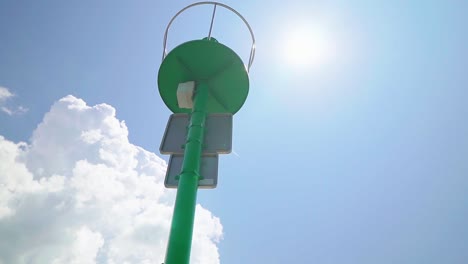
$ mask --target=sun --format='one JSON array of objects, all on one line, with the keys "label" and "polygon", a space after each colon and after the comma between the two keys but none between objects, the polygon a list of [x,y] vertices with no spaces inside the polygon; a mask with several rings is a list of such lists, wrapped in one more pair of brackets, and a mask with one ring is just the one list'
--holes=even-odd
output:
[{"label": "sun", "polygon": [[285,34],[283,53],[286,61],[289,66],[300,67],[317,67],[329,63],[334,54],[334,44],[329,33],[322,28],[317,26],[303,26],[292,29]]}]

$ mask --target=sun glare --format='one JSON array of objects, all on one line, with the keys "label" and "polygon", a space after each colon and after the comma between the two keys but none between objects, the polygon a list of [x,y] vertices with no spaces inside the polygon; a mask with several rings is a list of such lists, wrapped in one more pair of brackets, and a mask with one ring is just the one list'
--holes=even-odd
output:
[{"label": "sun glare", "polygon": [[284,45],[284,55],[288,64],[288,65],[296,67],[317,67],[329,62],[334,54],[334,44],[330,38],[329,34],[322,29],[317,27],[302,27],[288,32],[285,34]]}]

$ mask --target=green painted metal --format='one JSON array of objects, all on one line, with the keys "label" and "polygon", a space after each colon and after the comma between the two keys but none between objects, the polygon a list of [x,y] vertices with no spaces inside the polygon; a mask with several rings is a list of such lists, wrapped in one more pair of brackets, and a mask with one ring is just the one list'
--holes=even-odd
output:
[{"label": "green painted metal", "polygon": [[167,56],[162,63],[158,75],[158,85],[160,94],[163,100],[170,110],[175,113],[190,113],[192,109],[182,109],[178,107],[176,90],[179,84],[190,81],[203,82],[207,84],[208,88],[208,95],[206,109],[206,113],[230,113],[235,114],[243,105],[247,97],[249,89],[249,79],[245,66],[240,58],[236,53],[226,46],[217,42],[214,38],[208,39],[190,41],[182,44],[173,49]]},{"label": "green painted metal", "polygon": [[190,254],[192,239],[195,212],[198,183],[200,176],[200,164],[204,134],[204,129],[206,117],[206,109],[209,96],[209,87],[207,83],[203,82],[198,82],[196,88],[194,98],[194,106],[192,111],[188,130],[181,175],[180,176],[171,228],[166,256],[165,264],[188,264],[190,259]]},{"label": "green painted metal", "polygon": [[[247,97],[249,89],[248,73],[242,61],[236,53],[226,46],[217,42],[215,38],[205,39],[186,42],[173,49],[162,62],[158,75],[158,86],[161,97],[170,110],[175,113],[191,113],[190,122],[187,134],[182,169],[180,176],[166,256],[165,264],[189,264],[195,213],[197,191],[200,178],[200,165],[204,135],[205,121],[208,113],[230,113],[235,114],[243,105]],[[196,86],[193,100],[194,104],[193,109],[182,109],[178,107],[177,95],[178,84],[195,80]]]}]

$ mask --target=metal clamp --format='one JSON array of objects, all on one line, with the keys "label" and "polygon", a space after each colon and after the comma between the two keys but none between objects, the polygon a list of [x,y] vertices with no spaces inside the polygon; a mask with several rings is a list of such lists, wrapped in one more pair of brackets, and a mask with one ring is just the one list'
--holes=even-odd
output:
[{"label": "metal clamp", "polygon": [[167,43],[167,38],[169,29],[172,23],[178,15],[179,16],[183,12],[188,9],[195,6],[209,4],[214,6],[210,27],[208,35],[208,39],[212,38],[211,37],[211,33],[214,19],[216,11],[216,7],[219,6],[223,7],[231,11],[241,18],[247,27],[250,33],[252,40],[252,44],[250,53],[249,57],[249,61],[247,65],[247,72],[249,72],[250,68],[253,63],[255,55],[255,37],[253,32],[249,24],[245,18],[238,12],[234,9],[227,5],[218,2],[206,1],[203,2],[198,2],[187,6],[175,14],[173,18],[169,22],[165,31],[163,43],[163,51],[162,60],[164,60],[167,55],[167,49],[166,51]]}]

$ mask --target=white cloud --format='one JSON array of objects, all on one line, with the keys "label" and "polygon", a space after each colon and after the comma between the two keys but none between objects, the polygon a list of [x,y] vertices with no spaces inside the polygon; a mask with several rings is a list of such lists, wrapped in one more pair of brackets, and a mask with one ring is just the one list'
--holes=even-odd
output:
[{"label": "white cloud", "polygon": [[52,264],[70,263],[71,264],[91,264],[96,262],[96,256],[104,244],[104,241],[100,233],[91,231],[87,226],[83,226],[75,231],[73,237],[74,242],[64,251],[62,256],[56,258],[51,261]]},{"label": "white cloud", "polygon": [[14,108],[8,107],[6,106],[6,102],[10,99],[16,95],[12,93],[5,87],[0,86],[0,110],[5,113],[11,116],[14,115],[18,115],[26,113],[29,109],[22,106],[12,107]]},{"label": "white cloud", "polygon": [[0,86],[0,102],[4,101],[14,96],[9,90],[5,87]]},{"label": "white cloud", "polygon": [[11,116],[12,115],[14,114],[14,111],[6,107],[1,107],[0,109],[5,113]]},{"label": "white cloud", "polygon": [[[82,100],[68,95],[55,103],[34,132],[29,143],[14,143],[0,136],[0,237],[9,239],[0,239],[0,263],[18,264],[29,263],[162,263],[164,259],[175,193],[164,188],[163,181],[167,163],[154,154],[130,143],[126,125],[115,117],[115,108],[105,104],[90,107]],[[222,237],[222,228],[220,220],[198,204],[196,215],[192,256],[192,263],[215,264],[219,263],[217,244]]]}]

